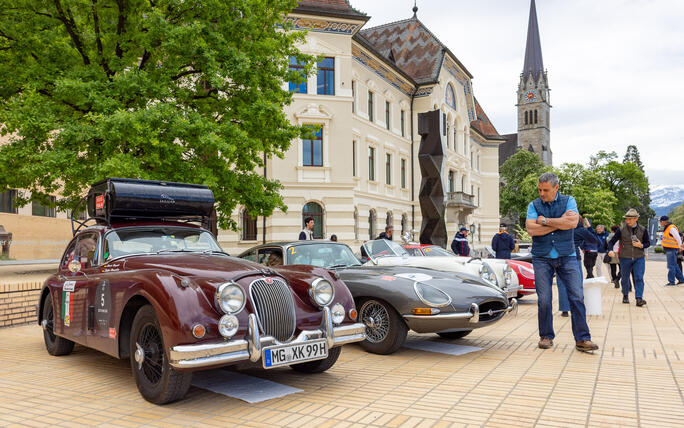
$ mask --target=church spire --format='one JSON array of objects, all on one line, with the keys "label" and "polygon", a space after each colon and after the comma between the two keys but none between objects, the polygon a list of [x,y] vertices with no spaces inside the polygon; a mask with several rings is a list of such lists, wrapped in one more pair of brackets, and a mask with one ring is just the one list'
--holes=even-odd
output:
[{"label": "church spire", "polygon": [[523,71],[523,75],[526,79],[531,72],[535,80],[538,78],[539,74],[544,72],[538,23],[537,18],[535,0],[531,0],[526,47]]}]

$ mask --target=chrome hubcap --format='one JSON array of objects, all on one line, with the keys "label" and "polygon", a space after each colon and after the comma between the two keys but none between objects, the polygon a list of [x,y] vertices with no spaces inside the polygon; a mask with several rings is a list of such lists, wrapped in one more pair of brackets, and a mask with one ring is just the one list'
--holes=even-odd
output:
[{"label": "chrome hubcap", "polygon": [[136,350],[134,356],[135,361],[138,365],[138,369],[141,370],[145,358],[145,354],[143,348],[136,341]]},{"label": "chrome hubcap", "polygon": [[361,320],[366,326],[366,330],[367,340],[372,343],[376,343],[381,342],[386,339],[389,333],[389,314],[386,308],[381,303],[371,300],[363,304],[359,311],[359,316]]}]

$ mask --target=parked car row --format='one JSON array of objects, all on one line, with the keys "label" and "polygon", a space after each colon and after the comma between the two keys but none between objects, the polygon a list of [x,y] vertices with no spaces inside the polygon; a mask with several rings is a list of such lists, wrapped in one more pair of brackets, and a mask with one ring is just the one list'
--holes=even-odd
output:
[{"label": "parked car row", "polygon": [[189,388],[193,371],[238,364],[259,364],[265,369],[287,366],[302,373],[318,373],[331,368],[338,359],[343,345],[356,342],[369,352],[389,355],[404,343],[408,330],[451,338],[462,338],[474,329],[490,325],[517,308],[518,283],[513,270],[501,270],[477,260],[462,263],[442,260],[454,269],[435,268],[417,263],[403,263],[410,258],[398,244],[366,243],[370,261],[362,265],[346,244],[323,241],[278,242],[257,246],[234,258],[223,251],[209,228],[214,202],[213,193],[205,186],[176,183],[112,178],[93,184],[86,199],[89,220],[75,221],[74,237],[64,252],[57,272],[46,280],[39,301],[38,318],[49,354],[68,355],[77,343],[123,359],[128,359],[140,394],[148,401],[162,405],[182,398]]}]

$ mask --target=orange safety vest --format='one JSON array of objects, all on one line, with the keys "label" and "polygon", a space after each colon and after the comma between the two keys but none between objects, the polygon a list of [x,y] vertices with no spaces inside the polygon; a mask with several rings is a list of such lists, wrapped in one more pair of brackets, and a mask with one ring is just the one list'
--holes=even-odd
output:
[{"label": "orange safety vest", "polygon": [[663,233],[662,240],[662,245],[663,247],[672,248],[679,248],[677,241],[674,237],[671,232],[673,228],[674,227],[676,231],[676,227],[673,225],[675,224],[669,224],[665,229]]}]

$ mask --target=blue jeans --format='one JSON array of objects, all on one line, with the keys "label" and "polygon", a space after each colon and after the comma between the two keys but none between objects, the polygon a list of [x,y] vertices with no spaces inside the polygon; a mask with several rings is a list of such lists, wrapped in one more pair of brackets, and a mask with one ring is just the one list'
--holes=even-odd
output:
[{"label": "blue jeans", "polygon": [[622,294],[626,296],[629,294],[630,280],[632,270],[634,275],[635,298],[639,299],[643,297],[644,286],[644,282],[643,278],[645,270],[645,257],[635,258],[636,259],[626,258],[620,258],[620,268],[621,276]]},{"label": "blue jeans", "polygon": [[[566,312],[570,311],[570,305],[567,292],[566,287],[561,278],[557,277],[556,279],[558,290],[559,311]],[[580,284],[583,285],[583,276],[579,259],[578,260],[577,264]]]},{"label": "blue jeans", "polygon": [[553,328],[552,287],[554,274],[561,280],[568,295],[571,317],[572,330],[576,342],[591,340],[590,332],[586,320],[586,312],[583,300],[583,292],[580,278],[578,262],[575,255],[553,259],[542,257],[533,257],[533,265],[535,273],[535,282],[538,299],[538,321],[540,337],[553,339],[555,336]]},{"label": "blue jeans", "polygon": [[679,282],[684,282],[684,276],[681,271],[677,263],[678,249],[674,248],[665,248],[667,262],[668,276],[667,274],[668,283],[673,284],[675,283],[675,279]]}]

